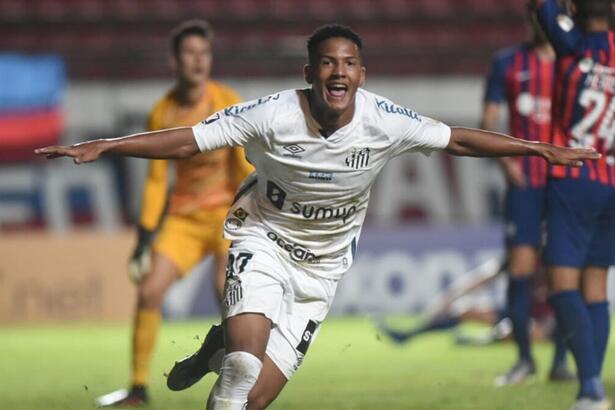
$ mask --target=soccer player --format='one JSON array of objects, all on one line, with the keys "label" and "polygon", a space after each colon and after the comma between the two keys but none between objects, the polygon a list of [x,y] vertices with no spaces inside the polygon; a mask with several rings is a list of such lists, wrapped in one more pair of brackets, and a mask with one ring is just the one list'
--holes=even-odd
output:
[{"label": "soccer player", "polygon": [[[555,164],[581,166],[584,160],[600,157],[593,150],[564,148],[553,145],[526,141],[495,133],[466,128],[452,128],[360,88],[365,80],[361,37],[345,26],[329,25],[317,29],[308,40],[308,63],[304,68],[304,76],[310,88],[283,91],[223,110],[194,126],[105,140],[97,140],[67,147],[59,146],[37,149],[35,153],[51,158],[68,155],[78,164],[93,161],[105,154],[126,155],[153,158],[188,158],[200,152],[232,146],[244,146],[251,163],[255,165],[257,174],[243,182],[225,223],[225,235],[233,241],[229,254],[223,309],[224,351],[219,370],[220,375],[211,392],[208,403],[208,409],[263,409],[271,403],[299,367],[331,305],[338,282],[353,262],[372,184],[383,167],[392,157],[409,152],[428,154],[435,150],[445,150],[454,155],[482,156],[525,155],[541,156]],[[195,376],[190,382],[196,381],[208,368],[201,367],[202,361],[185,360],[180,376]],[[200,350],[216,357],[210,342],[220,342],[220,337],[208,337]]]},{"label": "soccer player", "polygon": [[538,0],[538,18],[556,52],[556,86],[553,100],[552,139],[555,143],[573,147],[594,147],[603,157],[597,161],[588,163],[583,169],[557,166],[550,171],[547,193],[547,241],[545,256],[552,285],[551,302],[556,311],[558,322],[577,363],[580,389],[573,409],[606,409],[612,406],[606,397],[600,377],[606,351],[610,324],[606,288],[607,268],[615,263],[615,121],[615,53],[614,34],[609,28],[612,0],[574,0],[571,4],[572,15],[565,14],[556,0]]},{"label": "soccer player", "polygon": [[[537,267],[542,240],[547,163],[535,157],[499,158],[499,160],[508,183],[505,202],[505,229],[507,252],[507,269],[508,281],[506,315],[512,323],[513,338],[518,350],[518,360],[508,372],[496,378],[495,382],[497,386],[520,383],[536,372],[535,362],[531,352],[531,340],[529,330],[531,304],[531,279]],[[512,136],[532,141],[548,141],[550,137],[551,96],[554,82],[554,66],[555,54],[536,19],[535,10],[530,9],[529,14],[533,35],[532,43],[519,45],[500,52],[494,59],[487,81],[481,124],[481,128],[488,130],[497,130],[502,106],[505,102],[508,109],[509,130]],[[550,380],[569,380],[571,375],[566,368],[565,356],[566,350],[562,339],[556,336],[554,358],[549,376]]]},{"label": "soccer player", "polygon": [[[151,161],[144,189],[137,245],[129,266],[130,277],[138,285],[138,298],[133,328],[132,355],[132,384],[130,389],[112,393],[98,399],[99,405],[141,406],[148,401],[147,388],[150,362],[161,320],[160,308],[164,296],[171,284],[183,276],[208,254],[213,255],[215,270],[215,289],[221,302],[225,277],[226,255],[229,243],[222,236],[224,219],[238,184],[253,169],[244,159],[243,149],[231,148],[196,155],[192,158],[175,162],[175,185],[169,196],[168,212],[165,213],[167,198],[168,161],[160,159]],[[239,102],[239,98],[233,90],[209,78],[212,61],[212,30],[206,22],[194,20],[182,23],[172,31],[170,63],[176,77],[174,86],[154,107],[149,117],[148,128],[154,130],[191,125],[219,110]]]}]

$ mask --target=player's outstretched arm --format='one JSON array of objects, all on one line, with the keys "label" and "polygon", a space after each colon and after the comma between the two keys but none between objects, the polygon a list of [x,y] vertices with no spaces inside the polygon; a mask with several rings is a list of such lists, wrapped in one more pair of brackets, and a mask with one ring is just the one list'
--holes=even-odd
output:
[{"label": "player's outstretched arm", "polygon": [[76,164],[91,162],[97,160],[101,155],[106,154],[156,159],[186,159],[200,152],[191,127],[182,127],[159,131],[149,132],[111,139],[100,139],[77,144],[70,146],[52,146],[36,149],[35,154],[43,156],[49,159],[60,157],[71,157]]},{"label": "player's outstretched arm", "polygon": [[498,133],[475,129],[459,127],[452,127],[451,136],[446,151],[453,155],[464,156],[487,157],[520,156],[541,156],[553,165],[566,165],[578,167],[582,166],[584,160],[596,160],[602,156],[592,148],[567,148],[550,144],[523,140]]}]

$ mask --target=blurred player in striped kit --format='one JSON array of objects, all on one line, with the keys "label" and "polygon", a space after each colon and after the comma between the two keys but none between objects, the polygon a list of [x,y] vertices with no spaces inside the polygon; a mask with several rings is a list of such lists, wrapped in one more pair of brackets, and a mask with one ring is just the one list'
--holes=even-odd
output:
[{"label": "blurred player in striped kit", "polygon": [[[138,287],[138,302],[133,328],[132,359],[132,384],[130,390],[121,390],[99,398],[99,405],[134,407],[146,404],[150,362],[161,320],[160,306],[168,288],[209,254],[213,255],[215,268],[215,287],[218,299],[222,299],[229,242],[222,237],[224,219],[237,187],[243,178],[253,170],[245,160],[243,150],[239,148],[229,148],[198,155],[190,159],[177,161],[173,164],[176,172],[175,184],[168,196],[168,160],[151,160],[144,189],[137,244],[129,266],[129,275]],[[212,60],[211,52],[212,30],[205,21],[187,21],[175,28],[171,35],[171,66],[176,75],[175,85],[154,107],[149,116],[148,129],[152,131],[194,124],[215,112],[240,101],[236,93],[228,87],[209,79]],[[164,211],[168,201],[168,212]]]},{"label": "blurred player in striped kit", "polygon": [[557,53],[556,70],[556,85],[553,98],[552,139],[553,143],[575,147],[594,147],[603,157],[578,169],[556,166],[550,170],[547,194],[547,241],[545,257],[552,285],[551,302],[556,311],[558,323],[577,362],[580,389],[573,409],[610,409],[612,404],[605,396],[601,375],[608,339],[610,322],[606,288],[608,266],[615,264],[615,159],[614,155],[615,127],[615,48],[613,31],[608,30],[612,8],[611,0],[575,0],[570,3],[570,16],[563,10],[556,0],[537,0],[540,23]]},{"label": "blurred player in striped kit", "polygon": [[[508,251],[506,267],[508,278],[507,301],[505,315],[511,320],[514,339],[518,349],[518,360],[510,370],[496,379],[495,384],[499,386],[521,382],[536,372],[535,362],[531,352],[530,323],[532,280],[537,268],[542,241],[545,200],[545,187],[547,179],[547,164],[535,157],[499,158],[508,183],[505,204],[506,243]],[[512,47],[501,52],[494,59],[487,82],[481,128],[491,130],[498,128],[502,104],[506,103],[508,110],[509,129],[512,136],[532,141],[546,142],[550,139],[551,97],[555,75],[554,70],[555,54],[537,21],[534,8],[529,9],[533,37],[531,42]],[[575,377],[567,370],[565,359],[566,349],[561,337],[555,337],[555,355],[549,376],[550,380],[569,380]]]}]

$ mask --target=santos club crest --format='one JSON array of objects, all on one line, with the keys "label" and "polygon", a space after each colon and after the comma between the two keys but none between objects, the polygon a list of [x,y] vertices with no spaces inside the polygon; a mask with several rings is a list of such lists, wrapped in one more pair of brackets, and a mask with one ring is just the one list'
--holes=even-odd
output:
[{"label": "santos club crest", "polygon": [[349,167],[356,169],[365,168],[369,163],[370,148],[354,148],[351,152],[345,159],[345,164]]}]

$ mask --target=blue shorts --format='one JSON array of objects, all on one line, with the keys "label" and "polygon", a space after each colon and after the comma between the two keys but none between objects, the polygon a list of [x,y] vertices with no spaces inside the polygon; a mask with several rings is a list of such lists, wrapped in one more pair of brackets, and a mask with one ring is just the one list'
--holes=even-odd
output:
[{"label": "blue shorts", "polygon": [[545,261],[548,265],[576,267],[580,268],[588,266],[605,267],[615,264],[615,187],[608,186],[584,179],[550,179],[547,189],[547,243],[545,251]]},{"label": "blue shorts", "polygon": [[505,224],[505,231],[506,243],[509,248],[514,246],[525,245],[530,245],[538,248],[542,245],[543,229],[542,225],[544,216],[545,200],[545,188],[520,188],[513,185],[509,184],[506,195],[504,208]]}]

